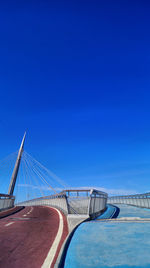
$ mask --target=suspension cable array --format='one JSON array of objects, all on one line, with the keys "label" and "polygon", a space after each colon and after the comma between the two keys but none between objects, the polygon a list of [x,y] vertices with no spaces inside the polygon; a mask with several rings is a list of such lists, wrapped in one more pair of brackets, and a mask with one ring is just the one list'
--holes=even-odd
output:
[{"label": "suspension cable array", "polygon": [[[14,194],[16,198],[16,204],[20,202],[41,197],[48,196],[54,194],[56,194],[64,189],[70,187],[66,183],[43,165],[35,159],[25,151],[23,151],[20,165],[17,179]],[[8,189],[10,181],[11,176],[16,159],[17,155],[17,151],[0,162],[0,192],[6,193]]]}]

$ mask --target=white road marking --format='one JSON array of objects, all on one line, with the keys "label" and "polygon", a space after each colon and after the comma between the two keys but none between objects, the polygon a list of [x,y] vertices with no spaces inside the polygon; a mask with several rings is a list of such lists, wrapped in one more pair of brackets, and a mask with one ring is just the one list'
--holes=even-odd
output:
[{"label": "white road marking", "polygon": [[32,208],[26,213],[29,214],[32,212],[33,208]]},{"label": "white road marking", "polygon": [[7,226],[8,226],[14,223],[15,222],[11,222],[7,224],[4,225]]},{"label": "white road marking", "polygon": [[44,262],[42,266],[40,267],[43,268],[47,268],[51,267],[51,265],[56,254],[58,246],[62,236],[63,232],[63,219],[62,215],[59,210],[55,209],[57,208],[52,208],[54,209],[58,212],[59,216],[59,226],[57,234],[54,241],[52,245]]}]

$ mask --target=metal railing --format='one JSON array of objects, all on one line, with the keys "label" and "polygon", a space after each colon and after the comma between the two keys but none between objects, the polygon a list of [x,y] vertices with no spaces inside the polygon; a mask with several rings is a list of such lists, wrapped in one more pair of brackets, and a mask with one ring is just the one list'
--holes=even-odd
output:
[{"label": "metal railing", "polygon": [[46,205],[58,208],[62,210],[67,214],[77,214],[82,215],[80,214],[92,216],[98,214],[99,214],[106,208],[107,198],[107,194],[103,192],[93,189],[83,189],[85,190],[79,189],[67,189],[58,194],[43,197],[26,201],[17,204],[17,205],[32,206]]},{"label": "metal railing", "polygon": [[95,189],[68,189],[64,191],[62,191],[66,194],[67,198],[69,214],[80,214],[89,215],[90,217],[96,215],[94,214],[98,214],[106,208],[107,198],[107,194],[103,192],[99,191]]},{"label": "metal railing", "polygon": [[11,208],[14,206],[15,197],[11,195],[4,194],[0,194],[0,211],[2,211],[6,209]]},{"label": "metal railing", "polygon": [[68,214],[68,207],[66,197],[64,194],[60,193],[61,194],[50,195],[52,196],[46,196],[30,200],[17,203],[17,205],[22,206],[50,206],[60,209],[66,214]]},{"label": "metal railing", "polygon": [[124,204],[140,207],[146,208],[150,208],[150,193],[145,193],[143,194],[130,195],[124,196],[117,196],[109,197],[108,199],[108,203],[113,204]]}]

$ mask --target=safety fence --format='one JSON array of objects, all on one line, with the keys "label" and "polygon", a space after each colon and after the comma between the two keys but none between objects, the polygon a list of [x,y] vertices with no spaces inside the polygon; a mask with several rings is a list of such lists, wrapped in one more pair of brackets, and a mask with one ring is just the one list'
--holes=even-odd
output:
[{"label": "safety fence", "polygon": [[108,199],[108,203],[111,204],[124,204],[140,207],[146,208],[150,208],[150,193],[146,193],[144,194],[140,194],[124,196],[117,196],[109,197]]},{"label": "safety fence", "polygon": [[28,201],[22,202],[16,205],[27,206],[33,206],[46,205],[58,208],[62,210],[65,214],[79,214],[88,215],[92,217],[95,215],[99,214],[103,211],[105,210],[107,201],[107,194],[103,192],[93,189],[81,190],[77,189],[71,190],[73,189],[67,189],[58,194],[39,198],[30,200]]},{"label": "safety fence", "polygon": [[66,196],[62,194],[57,194],[59,195],[55,195],[47,196],[39,198],[26,201],[18,203],[17,205],[26,206],[50,206],[60,209],[66,214],[68,214],[68,207],[67,203]]},{"label": "safety fence", "polygon": [[2,211],[6,209],[12,208],[14,205],[15,197],[10,195],[4,194],[0,194],[0,211]]}]

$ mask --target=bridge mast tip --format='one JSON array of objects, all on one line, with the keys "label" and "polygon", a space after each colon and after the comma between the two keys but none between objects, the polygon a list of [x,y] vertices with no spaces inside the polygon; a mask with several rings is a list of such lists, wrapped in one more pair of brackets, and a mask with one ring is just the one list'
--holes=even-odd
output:
[{"label": "bridge mast tip", "polygon": [[14,189],[16,182],[17,177],[19,168],[22,155],[24,147],[25,138],[26,134],[26,130],[25,132],[21,143],[20,149],[19,149],[17,158],[14,169],[12,175],[9,187],[8,192],[9,195],[13,195]]},{"label": "bridge mast tip", "polygon": [[20,150],[23,150],[25,140],[26,134],[26,130],[25,132],[21,143]]}]

